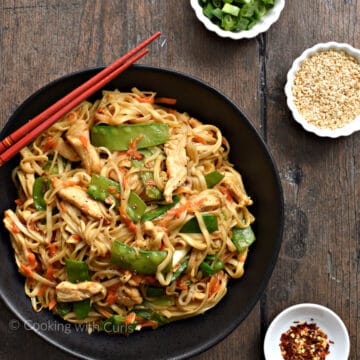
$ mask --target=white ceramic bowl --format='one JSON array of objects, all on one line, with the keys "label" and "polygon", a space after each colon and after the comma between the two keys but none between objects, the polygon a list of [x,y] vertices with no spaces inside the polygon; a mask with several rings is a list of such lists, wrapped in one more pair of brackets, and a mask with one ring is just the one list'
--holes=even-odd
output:
[{"label": "white ceramic bowl", "polygon": [[275,0],[275,5],[259,20],[257,24],[253,26],[250,30],[246,30],[237,32],[227,31],[222,29],[211,21],[210,19],[203,14],[203,9],[200,4],[198,0],[190,0],[190,4],[194,10],[197,17],[204,25],[207,29],[215,33],[219,36],[225,38],[230,38],[236,40],[246,38],[251,38],[255,37],[259,34],[268,30],[272,24],[278,20],[281,13],[285,5],[285,0]]},{"label": "white ceramic bowl", "polygon": [[343,322],[338,315],[328,308],[321,305],[309,303],[304,303],[289,307],[279,314],[271,323],[267,331],[264,342],[264,352],[266,360],[283,360],[280,349],[280,336],[284,333],[293,325],[295,321],[305,321],[309,323],[315,323],[328,335],[328,339],[334,343],[330,343],[330,354],[326,356],[326,360],[348,360],[350,349],[350,342],[347,329]]},{"label": "white ceramic bowl", "polygon": [[330,42],[325,43],[319,43],[306,50],[296,59],[294,61],[287,75],[287,81],[285,87],[285,92],[287,99],[287,104],[292,113],[293,117],[304,129],[321,137],[325,137],[336,138],[342,136],[346,136],[350,135],[356,131],[360,130],[360,115],[353,121],[341,128],[331,129],[327,129],[316,127],[305,120],[298,110],[295,104],[292,89],[295,74],[305,59],[311,55],[319,51],[332,49],[339,50],[343,50],[360,61],[360,51],[349,45],[344,43]]}]

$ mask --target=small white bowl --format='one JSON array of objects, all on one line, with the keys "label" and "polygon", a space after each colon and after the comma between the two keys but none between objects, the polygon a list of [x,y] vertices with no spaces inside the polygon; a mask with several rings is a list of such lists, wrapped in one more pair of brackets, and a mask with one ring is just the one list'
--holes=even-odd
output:
[{"label": "small white bowl", "polygon": [[306,121],[300,113],[295,105],[292,90],[293,83],[295,74],[305,59],[315,53],[320,51],[333,49],[336,50],[342,50],[360,61],[360,51],[345,43],[329,42],[325,43],[319,43],[310,48],[305,50],[299,57],[295,59],[287,75],[287,81],[285,87],[285,92],[287,99],[287,104],[294,118],[304,129],[321,137],[325,137],[336,138],[342,136],[347,136],[359,130],[360,130],[360,115],[355,119],[344,127],[333,129],[320,128],[313,125]]},{"label": "small white bowl", "polygon": [[285,0],[276,0],[274,5],[250,30],[246,30],[237,32],[227,31],[222,29],[211,21],[210,19],[203,14],[203,9],[200,4],[198,0],[190,0],[190,3],[197,17],[204,25],[207,29],[214,32],[219,36],[225,38],[230,38],[236,40],[247,38],[251,38],[255,37],[259,34],[268,30],[272,24],[278,20],[281,13],[285,5]]},{"label": "small white bowl", "polygon": [[264,352],[266,360],[283,360],[279,344],[281,335],[289,330],[292,325],[297,325],[293,322],[301,321],[305,321],[309,323],[314,323],[328,335],[328,340],[332,342],[329,348],[330,354],[326,356],[326,360],[347,360],[350,352],[350,342],[347,329],[343,322],[338,315],[328,308],[321,305],[309,303],[304,303],[289,307],[279,314],[272,322],[267,331],[264,342]]}]

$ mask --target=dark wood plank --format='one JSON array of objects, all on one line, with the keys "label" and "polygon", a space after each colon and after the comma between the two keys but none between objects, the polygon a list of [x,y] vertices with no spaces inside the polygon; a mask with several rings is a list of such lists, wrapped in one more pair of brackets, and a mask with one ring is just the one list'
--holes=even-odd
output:
[{"label": "dark wood plank", "polygon": [[359,137],[356,133],[351,137],[334,140],[322,139],[306,132],[294,122],[286,106],[283,88],[286,80],[286,74],[293,60],[301,54],[303,50],[319,42],[333,41],[346,42],[359,47],[360,37],[356,29],[356,14],[359,9],[359,2],[353,1],[310,1],[289,2],[280,22],[281,28],[289,30],[268,32],[266,77],[267,81],[267,140],[278,164],[284,190],[286,209],[286,220],[283,244],[278,263],[267,290],[264,308],[264,315],[267,325],[276,314],[286,307],[300,302],[312,302],[325,305],[337,312],[344,321],[351,335],[351,359],[357,359],[360,355],[358,290],[359,274],[359,181],[357,175],[359,171],[359,163],[356,155],[359,151]]}]

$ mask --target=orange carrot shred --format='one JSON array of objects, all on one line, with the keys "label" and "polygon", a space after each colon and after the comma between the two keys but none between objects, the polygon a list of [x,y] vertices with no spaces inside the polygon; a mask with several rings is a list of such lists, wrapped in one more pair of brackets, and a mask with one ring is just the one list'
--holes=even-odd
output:
[{"label": "orange carrot shred", "polygon": [[178,102],[177,101],[175,98],[159,97],[157,98],[155,98],[155,103],[160,103],[170,105],[174,105]]},{"label": "orange carrot shred", "polygon": [[21,263],[20,268],[24,274],[28,277],[32,277],[33,275],[33,273],[31,269],[27,266],[23,264],[22,265]]},{"label": "orange carrot shred", "polygon": [[49,303],[49,307],[48,305],[49,310],[51,310],[56,306],[57,302],[55,298],[56,297],[52,297]]},{"label": "orange carrot shred", "polygon": [[136,319],[136,313],[134,312],[129,313],[126,317],[124,323],[125,321],[125,325],[128,325],[133,323]]},{"label": "orange carrot shred", "polygon": [[147,96],[145,97],[135,97],[136,100],[141,103],[146,103],[153,104],[154,102],[154,97],[152,96]]}]

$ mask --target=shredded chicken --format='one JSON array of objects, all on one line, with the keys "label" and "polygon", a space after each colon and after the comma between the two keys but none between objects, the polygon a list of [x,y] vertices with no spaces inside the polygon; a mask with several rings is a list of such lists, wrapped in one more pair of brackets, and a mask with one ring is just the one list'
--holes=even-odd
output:
[{"label": "shredded chicken", "polygon": [[63,138],[59,137],[55,139],[55,150],[58,151],[61,156],[73,162],[80,161],[80,157],[70,144],[67,143]]},{"label": "shredded chicken", "polygon": [[215,210],[221,207],[221,199],[220,197],[210,193],[205,193],[207,194],[202,194],[193,196],[190,198],[191,202],[195,208],[197,210],[204,211],[208,211]]},{"label": "shredded chicken", "polygon": [[58,302],[64,302],[81,301],[89,298],[95,295],[101,294],[103,298],[106,293],[106,288],[101,284],[97,282],[89,281],[80,282],[76,284],[68,281],[61,281],[56,287],[56,294]]},{"label": "shredded chicken", "polygon": [[246,194],[242,185],[241,179],[239,179],[236,175],[232,173],[226,172],[224,177],[221,183],[226,186],[226,188],[230,191],[231,195],[236,202],[241,206],[247,206],[252,204],[253,203],[250,197]]},{"label": "shredded chicken", "polygon": [[101,165],[100,158],[96,150],[90,142],[89,128],[86,122],[82,119],[78,119],[69,129],[66,134],[66,138],[73,147],[82,160],[82,164],[88,173],[94,172],[99,173],[101,169]]},{"label": "shredded chicken", "polygon": [[118,297],[117,302],[118,304],[123,305],[129,308],[131,308],[135,305],[137,304],[141,304],[143,301],[143,299],[138,288],[129,286],[128,285],[124,285],[119,288],[118,293]]},{"label": "shredded chicken", "polygon": [[[97,201],[91,198],[81,187],[77,185],[73,185],[69,186],[69,180],[65,182],[60,180],[56,178],[52,178],[52,184],[55,188],[59,188],[58,195],[65,200],[72,204],[78,208],[84,213],[93,217],[100,220],[108,217],[108,212],[104,205]],[[75,184],[78,180],[74,178],[74,182]]]},{"label": "shredded chicken", "polygon": [[187,166],[186,143],[186,132],[185,128],[180,128],[179,132],[171,135],[169,140],[164,146],[164,150],[167,157],[166,160],[166,165],[169,177],[167,182],[163,193],[164,197],[167,202],[172,202],[172,197],[173,191],[185,182],[187,175]]}]

